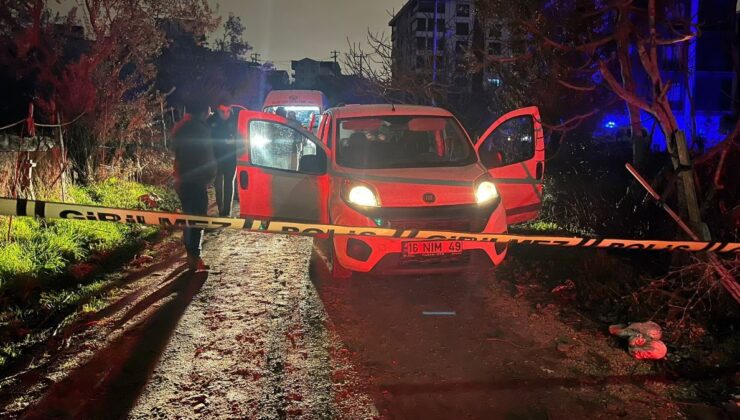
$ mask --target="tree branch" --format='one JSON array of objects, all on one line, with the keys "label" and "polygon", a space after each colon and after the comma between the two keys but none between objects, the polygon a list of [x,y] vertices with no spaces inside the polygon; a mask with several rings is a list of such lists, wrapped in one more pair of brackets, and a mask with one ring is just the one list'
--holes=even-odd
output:
[{"label": "tree branch", "polygon": [[626,90],[616,79],[607,66],[606,62],[600,60],[599,64],[599,68],[602,75],[609,86],[617,95],[625,101],[654,115],[654,112],[650,104],[633,93]]},{"label": "tree branch", "polygon": [[677,44],[689,41],[697,37],[698,34],[691,33],[693,34],[687,34],[677,38],[669,39],[656,39],[656,44],[661,46]]},{"label": "tree branch", "polygon": [[615,40],[614,35],[610,35],[600,39],[583,44],[573,45],[565,45],[550,38],[545,35],[531,23],[526,21],[521,21],[522,24],[531,32],[541,38],[545,45],[547,45],[561,51],[578,51],[591,54],[598,48],[607,44]]},{"label": "tree branch", "polygon": [[557,79],[557,82],[563,86],[573,90],[586,92],[590,91],[594,91],[596,88],[596,86],[578,86],[559,79]]},{"label": "tree branch", "polygon": [[543,127],[556,131],[565,132],[573,130],[577,128],[587,119],[597,114],[600,110],[595,109],[587,113],[575,116],[564,122],[558,125],[552,125],[546,124],[542,122]]}]

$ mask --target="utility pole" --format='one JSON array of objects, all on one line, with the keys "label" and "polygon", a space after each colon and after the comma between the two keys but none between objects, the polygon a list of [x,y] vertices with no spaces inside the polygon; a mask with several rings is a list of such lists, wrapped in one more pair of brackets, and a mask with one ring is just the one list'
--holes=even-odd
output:
[{"label": "utility pole", "polygon": [[257,53],[252,53],[250,57],[251,57],[253,63],[258,65],[260,60],[261,54]]},{"label": "utility pole", "polygon": [[339,54],[339,51],[334,50],[332,51],[331,52],[331,57],[332,57],[334,62],[337,63]]},{"label": "utility pole", "polygon": [[361,53],[353,55],[356,60],[359,59],[359,76],[363,78],[364,70],[364,63],[366,55],[367,54]]},{"label": "utility pole", "polygon": [[437,63],[438,41],[438,37],[437,39],[438,31],[438,10],[439,10],[438,6],[439,0],[435,0],[434,9],[435,7],[434,14],[434,20],[433,43],[433,82],[436,83],[437,79]]}]

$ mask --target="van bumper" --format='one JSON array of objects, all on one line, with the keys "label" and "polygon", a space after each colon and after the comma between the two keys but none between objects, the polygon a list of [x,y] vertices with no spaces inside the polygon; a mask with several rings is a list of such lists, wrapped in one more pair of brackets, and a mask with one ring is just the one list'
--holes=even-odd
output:
[{"label": "van bumper", "polygon": [[[372,272],[392,274],[407,274],[440,273],[462,271],[477,263],[489,263],[495,266],[501,264],[507,253],[507,244],[496,244],[488,242],[462,241],[463,253],[458,255],[406,258],[402,257],[402,243],[413,239],[382,238],[363,236],[341,236],[333,236],[334,256],[341,265],[352,271],[365,273]],[[332,215],[333,223],[338,225],[378,227],[374,221],[345,204],[340,210],[335,207]],[[502,234],[507,232],[506,215],[503,206],[497,203],[490,213],[483,229],[476,229],[475,233],[486,234]],[[414,229],[427,230],[457,230],[435,228],[435,221],[430,221],[429,227],[425,227],[423,221]]]}]

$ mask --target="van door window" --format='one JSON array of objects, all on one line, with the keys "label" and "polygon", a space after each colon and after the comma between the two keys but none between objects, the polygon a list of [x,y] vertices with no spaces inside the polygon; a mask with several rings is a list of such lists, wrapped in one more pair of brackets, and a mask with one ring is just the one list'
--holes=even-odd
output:
[{"label": "van door window", "polygon": [[513,118],[503,123],[487,137],[479,150],[480,159],[486,168],[495,168],[511,164],[525,161],[533,158],[535,151],[535,145],[533,127],[534,127],[533,120],[531,115],[525,115]]},{"label": "van door window", "polygon": [[249,143],[251,163],[255,166],[294,172],[316,173],[321,171],[321,162],[325,162],[326,158],[323,151],[309,138],[294,128],[275,122],[255,120],[250,122],[249,129]]}]

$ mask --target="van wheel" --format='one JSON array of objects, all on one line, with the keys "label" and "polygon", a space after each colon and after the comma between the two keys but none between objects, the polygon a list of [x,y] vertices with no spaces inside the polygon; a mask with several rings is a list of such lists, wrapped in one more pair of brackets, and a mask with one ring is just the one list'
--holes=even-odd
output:
[{"label": "van wheel", "polygon": [[336,258],[333,238],[333,234],[326,243],[328,243],[327,250],[327,261],[331,275],[332,279],[348,279],[352,277],[353,272],[342,265]]},{"label": "van wheel", "polygon": [[318,252],[320,258],[312,259],[317,262],[323,262],[323,267],[319,270],[327,274],[333,279],[348,279],[352,277],[352,271],[344,267],[336,260],[334,250],[333,242],[332,238],[314,238],[314,252]]},{"label": "van wheel", "polygon": [[352,277],[353,271],[350,270],[341,265],[338,260],[334,257],[334,253],[332,251],[331,264],[331,275],[333,279],[349,279]]}]

